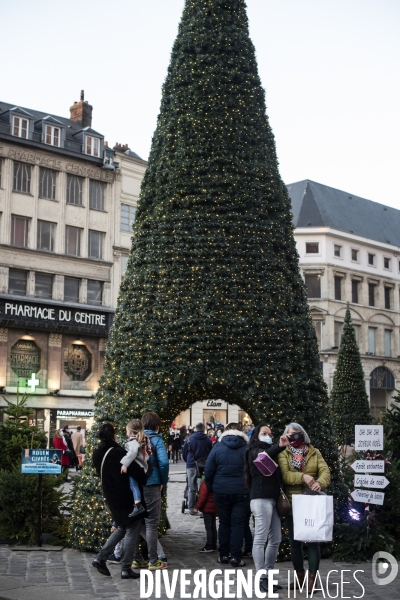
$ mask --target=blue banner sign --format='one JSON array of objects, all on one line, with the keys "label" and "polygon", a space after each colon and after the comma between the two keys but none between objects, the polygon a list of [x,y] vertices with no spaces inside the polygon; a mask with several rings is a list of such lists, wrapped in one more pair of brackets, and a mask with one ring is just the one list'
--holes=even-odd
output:
[{"label": "blue banner sign", "polygon": [[21,453],[22,462],[21,463],[21,473],[26,474],[60,474],[62,470],[61,465],[61,460],[62,450],[34,449],[23,449]]}]

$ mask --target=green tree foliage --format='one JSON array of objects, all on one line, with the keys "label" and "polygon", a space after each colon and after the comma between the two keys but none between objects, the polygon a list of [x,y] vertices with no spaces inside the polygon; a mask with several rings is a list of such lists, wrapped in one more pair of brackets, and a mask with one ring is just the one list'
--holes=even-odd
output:
[{"label": "green tree foliage", "polygon": [[354,328],[351,321],[349,304],[347,307],[336,367],[330,399],[331,416],[334,435],[338,446],[345,446],[347,438],[354,438],[354,425],[359,424],[365,424],[372,423],[372,417],[370,411],[368,398],[365,385],[364,372],[362,367],[360,355],[356,340]]},{"label": "green tree foliage", "polygon": [[35,448],[46,447],[46,439],[44,433],[40,431],[36,426],[30,426],[28,422],[28,417],[32,411],[27,405],[28,398],[27,394],[21,396],[17,393],[17,399],[15,404],[3,397],[8,406],[0,411],[8,417],[0,428],[0,469],[10,469],[21,461],[21,450],[24,448]]},{"label": "green tree foliage", "polygon": [[[257,422],[266,421],[279,433],[290,420],[305,424],[313,441],[336,472],[335,453],[331,437],[325,386],[320,369],[316,337],[309,313],[305,288],[299,272],[289,196],[278,169],[274,137],[266,114],[265,95],[259,78],[253,45],[250,39],[244,0],[186,0],[162,95],[161,107],[140,197],[130,255],[107,348],[104,374],[97,396],[95,417],[98,423],[110,420],[122,431],[127,421],[152,409],[162,416],[164,432],[176,415],[196,401],[208,398],[220,398],[240,405]],[[91,531],[92,514],[85,521],[85,530]],[[86,540],[95,548],[99,541],[95,536]]]}]

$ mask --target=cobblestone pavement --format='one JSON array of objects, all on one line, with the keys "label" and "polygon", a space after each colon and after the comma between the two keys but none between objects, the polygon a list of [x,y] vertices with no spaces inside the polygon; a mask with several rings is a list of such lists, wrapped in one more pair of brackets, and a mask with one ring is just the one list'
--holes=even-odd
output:
[{"label": "cobblestone pavement", "polygon": [[[109,578],[100,575],[91,565],[94,555],[90,553],[82,553],[69,549],[59,552],[13,551],[3,544],[0,548],[0,583],[15,578],[29,584],[31,591],[41,589],[43,599],[53,589],[56,597],[62,597],[70,592],[78,599],[81,594],[86,598],[109,598],[113,600],[139,600],[140,596],[139,580],[120,580],[120,565],[108,565],[113,576]],[[171,579],[173,569],[204,570],[208,573],[215,569],[220,569],[222,574],[216,577],[216,582],[224,577],[223,572],[231,567],[217,564],[217,553],[202,554],[197,551],[206,543],[204,526],[202,518],[190,516],[187,510],[182,514],[182,504],[185,481],[184,462],[177,465],[171,465],[168,493],[168,512],[171,528],[161,541],[168,559],[168,572]],[[330,560],[322,560],[320,571],[325,593],[319,592],[317,597],[349,598],[362,597],[368,600],[375,600],[384,596],[385,600],[400,600],[400,575],[390,585],[378,586],[373,583],[371,564],[352,565],[343,563],[334,563]],[[287,598],[287,575],[292,563],[277,563],[280,572],[277,577],[284,589],[279,592],[279,598]],[[329,592],[326,589],[326,577],[329,571],[334,570],[338,571],[331,574]],[[0,597],[18,598],[18,595],[7,596],[6,587],[0,588]],[[247,569],[255,569],[252,561],[246,560],[247,564],[243,571],[247,576]],[[180,590],[180,578],[174,598],[182,598]],[[364,595],[362,588],[353,577],[355,570],[359,570],[356,577],[365,589]],[[343,578],[343,592],[340,587],[340,571],[344,571]],[[166,599],[164,586],[161,585],[161,598]],[[230,590],[236,598],[236,584]],[[186,589],[189,594],[193,589],[193,584]],[[305,594],[296,593],[298,598],[306,597]],[[211,598],[200,593],[200,598]],[[219,594],[213,597],[230,597]],[[234,571],[230,577],[235,579]],[[29,596],[20,595],[21,599]],[[151,598],[157,597],[153,593]]]}]

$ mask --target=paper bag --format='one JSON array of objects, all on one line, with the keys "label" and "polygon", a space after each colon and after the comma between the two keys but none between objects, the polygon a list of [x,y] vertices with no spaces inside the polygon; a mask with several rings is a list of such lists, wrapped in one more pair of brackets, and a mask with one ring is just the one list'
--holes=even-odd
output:
[{"label": "paper bag", "polygon": [[292,507],[294,526],[294,539],[299,541],[308,542],[328,542],[332,541],[334,517],[333,504],[333,496],[329,496],[324,494],[318,495],[310,495],[294,494],[292,497]]}]

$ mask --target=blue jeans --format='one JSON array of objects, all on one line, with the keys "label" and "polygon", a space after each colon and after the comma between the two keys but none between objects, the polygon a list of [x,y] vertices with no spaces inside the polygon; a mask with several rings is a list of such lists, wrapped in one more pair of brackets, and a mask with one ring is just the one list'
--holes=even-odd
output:
[{"label": "blue jeans", "polygon": [[187,476],[189,492],[188,495],[188,508],[190,512],[195,508],[197,488],[197,470],[194,466],[193,468],[187,468]]},{"label": "blue jeans", "polygon": [[136,481],[133,477],[129,476],[129,483],[134,499],[135,502],[140,502],[141,500],[141,495],[139,487]]},{"label": "blue jeans", "polygon": [[226,556],[230,553],[232,559],[241,560],[243,539],[246,522],[248,518],[250,499],[250,494],[218,494],[214,493],[214,501],[216,505],[219,519],[219,529],[218,533],[219,541],[219,553],[221,557]]},{"label": "blue jeans", "polygon": [[253,557],[256,571],[263,569],[269,570],[274,568],[281,541],[281,521],[276,510],[276,500],[273,498],[258,498],[251,500],[251,509],[255,519],[255,531],[253,547]]}]

